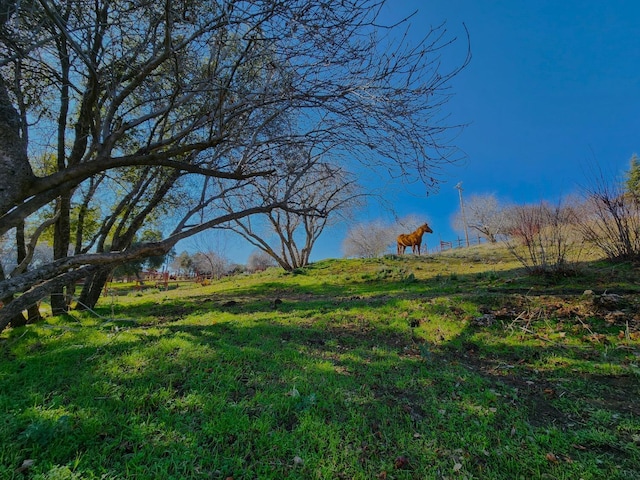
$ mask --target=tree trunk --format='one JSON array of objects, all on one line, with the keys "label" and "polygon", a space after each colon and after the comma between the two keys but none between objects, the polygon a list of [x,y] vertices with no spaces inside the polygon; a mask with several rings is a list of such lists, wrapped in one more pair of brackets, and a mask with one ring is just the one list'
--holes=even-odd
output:
[{"label": "tree trunk", "polygon": [[[38,304],[32,304],[27,311],[27,319],[21,314],[16,317],[10,324],[15,327],[22,326],[27,323],[33,323],[42,320],[39,309]],[[16,229],[17,264],[19,265],[27,257],[27,253],[24,229],[24,222],[22,222]]]},{"label": "tree trunk", "polygon": [[10,323],[13,318],[36,303],[61,285],[66,285],[86,277],[89,269],[86,267],[66,272],[58,277],[44,282],[26,291],[21,295],[16,297],[9,303],[4,305],[0,310],[0,333]]},{"label": "tree trunk", "polygon": [[[37,303],[28,307],[28,314],[26,318],[22,313],[14,314],[9,323],[13,328],[24,326],[28,323],[33,323],[42,319]],[[17,264],[19,264],[25,259],[27,254],[26,249],[26,245],[24,231],[24,221],[16,229],[16,234]],[[9,304],[15,298],[13,295],[1,300],[4,305]],[[4,279],[4,273],[0,268],[0,280]]]},{"label": "tree trunk", "polygon": [[[71,191],[60,196],[57,203],[57,209],[60,215],[55,224],[54,231],[54,240],[53,251],[55,260],[67,257],[70,243],[70,215]],[[60,315],[68,312],[68,305],[66,291],[70,286],[61,286],[52,292],[50,298],[52,313],[54,315]]]},{"label": "tree trunk", "polygon": [[[18,313],[11,318],[7,319],[6,323],[14,327],[17,327],[26,325],[27,321],[22,314],[23,313]],[[0,303],[4,306],[2,308],[12,302],[14,298],[14,295],[11,295],[0,299]],[[4,271],[0,263],[0,281],[5,279]],[[0,330],[1,332],[4,327],[1,327]]]},{"label": "tree trunk", "polygon": [[26,190],[35,177],[28,160],[26,143],[21,136],[21,121],[18,113],[12,104],[3,79],[0,75],[0,176],[3,180],[0,184],[0,212],[4,213],[10,211],[22,197],[22,192]]},{"label": "tree trunk", "polygon": [[87,276],[76,308],[78,310],[85,310],[94,308],[102,293],[103,289],[113,270],[114,267],[102,266],[95,268],[91,275]]}]

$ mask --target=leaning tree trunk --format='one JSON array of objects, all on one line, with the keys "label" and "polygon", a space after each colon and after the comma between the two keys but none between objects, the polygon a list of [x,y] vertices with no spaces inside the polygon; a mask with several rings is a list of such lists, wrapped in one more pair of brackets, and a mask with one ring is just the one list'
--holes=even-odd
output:
[{"label": "leaning tree trunk", "polygon": [[92,273],[85,278],[85,282],[79,299],[77,305],[76,310],[82,310],[93,309],[98,301],[105,285],[113,271],[113,267],[107,266],[95,267]]},{"label": "leaning tree trunk", "polygon": [[[70,213],[71,195],[70,192],[60,196],[57,202],[57,210],[60,215],[54,226],[54,243],[53,248],[54,252],[54,260],[62,259],[67,257],[70,243]],[[70,286],[62,286],[51,293],[50,301],[53,315],[58,315],[66,313],[69,309],[65,292]]]},{"label": "leaning tree trunk", "polygon": [[[11,323],[13,327],[21,326],[27,323],[34,323],[42,319],[37,302],[29,306],[27,310],[27,316],[26,320],[22,314],[18,315]],[[25,225],[23,221],[16,229],[17,264],[19,265],[27,258],[27,250],[24,229]]]},{"label": "leaning tree trunk", "polygon": [[[68,158],[66,149],[67,140],[66,136],[68,116],[70,105],[69,97],[70,81],[70,66],[67,39],[63,34],[56,39],[56,44],[61,67],[60,109],[58,118],[57,145],[57,171],[63,171],[69,166],[76,163],[86,148],[88,133],[88,122],[87,99],[86,92],[80,105],[80,112],[76,129],[76,138]],[[53,244],[54,260],[65,258],[68,256],[71,239],[70,216],[72,191],[67,191],[59,196],[56,203],[56,209],[58,216],[54,229],[54,239]],[[69,285],[63,285],[51,293],[51,306],[53,315],[66,313],[69,307],[68,290],[73,288]],[[92,91],[90,82],[87,91]]]},{"label": "leaning tree trunk", "polygon": [[[0,180],[0,216],[9,211],[16,205],[23,191],[26,190],[35,177],[28,160],[26,143],[21,134],[21,120],[20,116],[12,104],[3,78],[0,75]],[[24,325],[27,321],[21,313],[17,313],[9,320],[13,326]],[[14,297],[10,296],[0,300],[4,306],[11,302]],[[23,236],[23,230],[19,227],[17,231],[17,241],[22,233]],[[0,267],[0,281],[5,278],[4,273]],[[17,244],[19,251],[21,246]],[[22,247],[24,251],[24,241]]]},{"label": "leaning tree trunk", "polygon": [[[7,324],[15,327],[23,326],[28,322],[20,311],[6,321]],[[11,303],[15,299],[14,294],[3,298],[0,298],[0,302],[3,306]],[[5,279],[4,271],[0,263],[0,281]]]}]

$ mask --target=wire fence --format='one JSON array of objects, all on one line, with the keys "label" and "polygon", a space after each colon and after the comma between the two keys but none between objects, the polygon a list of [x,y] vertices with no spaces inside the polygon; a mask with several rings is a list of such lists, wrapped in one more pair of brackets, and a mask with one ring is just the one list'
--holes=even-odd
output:
[{"label": "wire fence", "polygon": [[428,253],[439,253],[444,251],[478,245],[486,243],[486,239],[478,235],[479,236],[473,237],[469,237],[468,240],[459,237],[455,240],[451,241],[440,240],[438,244],[432,248],[428,248]]}]

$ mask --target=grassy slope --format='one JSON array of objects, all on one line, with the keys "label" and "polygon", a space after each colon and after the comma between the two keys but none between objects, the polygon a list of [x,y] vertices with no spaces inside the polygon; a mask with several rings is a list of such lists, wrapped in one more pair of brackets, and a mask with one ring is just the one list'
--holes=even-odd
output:
[{"label": "grassy slope", "polygon": [[[60,318],[4,333],[0,338],[0,478],[230,478],[400,478],[563,478],[640,479],[640,349],[636,270],[629,266],[614,267],[595,262],[584,266],[578,278],[549,280],[528,278],[500,250],[485,246],[431,257],[322,261],[293,274],[272,270],[257,275],[229,278],[210,286],[186,285],[164,292],[130,293],[103,299],[97,312]],[[16,471],[27,459],[34,463],[22,472]],[[606,290],[621,297],[601,297]]]}]

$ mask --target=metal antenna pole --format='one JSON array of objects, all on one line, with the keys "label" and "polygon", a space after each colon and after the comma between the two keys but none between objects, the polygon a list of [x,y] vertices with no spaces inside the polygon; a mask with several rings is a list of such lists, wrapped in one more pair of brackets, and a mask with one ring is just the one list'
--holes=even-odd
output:
[{"label": "metal antenna pole", "polygon": [[462,193],[463,189],[462,188],[462,182],[460,182],[454,187],[458,190],[459,194],[459,198],[462,218],[464,228],[466,244],[468,248],[470,244],[468,232],[466,217],[465,214],[463,198]]}]

